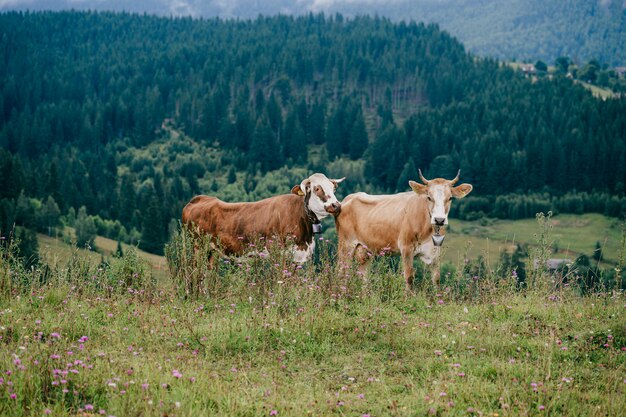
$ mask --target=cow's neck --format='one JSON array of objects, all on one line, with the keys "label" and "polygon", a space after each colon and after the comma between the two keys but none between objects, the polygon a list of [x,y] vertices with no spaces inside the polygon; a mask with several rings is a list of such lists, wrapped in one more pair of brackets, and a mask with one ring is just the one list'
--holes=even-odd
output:
[{"label": "cow's neck", "polygon": [[313,234],[318,234],[322,233],[322,226],[320,220],[317,216],[308,206],[309,201],[310,197],[310,193],[307,193],[304,199],[304,210],[305,216],[307,223],[311,225],[312,230]]}]

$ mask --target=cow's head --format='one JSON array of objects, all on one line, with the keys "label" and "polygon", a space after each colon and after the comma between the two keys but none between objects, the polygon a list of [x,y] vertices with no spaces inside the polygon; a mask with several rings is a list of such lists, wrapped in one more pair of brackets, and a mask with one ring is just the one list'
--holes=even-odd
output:
[{"label": "cow's head", "polygon": [[441,178],[427,180],[422,174],[421,170],[419,170],[419,175],[423,185],[413,181],[409,181],[409,185],[415,193],[426,196],[428,200],[428,204],[431,220],[431,224],[435,226],[443,226],[448,224],[448,215],[450,208],[452,197],[459,198],[463,198],[472,191],[473,186],[467,183],[454,187],[454,184],[459,180],[460,170],[457,175],[453,180],[448,180]]},{"label": "cow's head", "polygon": [[311,176],[292,188],[291,192],[297,195],[304,196],[305,202],[308,208],[320,219],[326,217],[330,214],[337,216],[341,209],[341,205],[335,196],[335,192],[338,184],[345,180],[345,177],[340,179],[328,179],[324,174],[316,173]]}]

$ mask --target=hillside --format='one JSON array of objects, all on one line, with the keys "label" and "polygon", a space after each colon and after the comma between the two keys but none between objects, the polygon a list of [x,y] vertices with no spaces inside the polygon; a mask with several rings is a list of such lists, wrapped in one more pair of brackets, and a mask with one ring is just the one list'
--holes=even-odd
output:
[{"label": "hillside", "polygon": [[[510,252],[518,245],[531,250],[538,246],[537,235],[541,228],[535,219],[513,220],[466,221],[451,218],[451,225],[444,242],[442,262],[457,268],[464,264],[466,259],[476,260],[479,256],[484,258],[489,268],[495,269],[499,266],[502,251]],[[624,256],[622,244],[624,223],[595,213],[583,215],[560,215],[551,219],[549,233],[549,241],[551,248],[551,258],[576,260],[581,254],[593,258],[596,242],[601,244],[603,260],[602,267],[611,267],[619,263],[620,256]],[[100,236],[96,236],[95,243],[96,251],[89,251],[69,245],[64,239],[51,237],[44,234],[38,234],[40,253],[44,260],[53,265],[68,259],[75,252],[88,261],[93,266],[112,256],[118,246],[116,241]],[[155,277],[161,282],[165,282],[170,278],[165,258],[138,250],[138,256],[147,263]],[[331,221],[324,221],[325,237],[334,245],[336,241],[334,226]],[[73,234],[73,229],[67,228],[64,234]],[[130,246],[122,243],[123,250],[128,251]]]},{"label": "hillside", "polygon": [[[87,261],[92,267],[97,265],[103,260],[109,259],[115,253],[117,246],[117,242],[113,240],[100,236],[95,237],[95,251],[91,251],[79,248],[69,244],[62,239],[49,236],[41,233],[37,235],[38,240],[40,257],[50,265],[57,265],[66,261],[74,254],[76,254]],[[155,278],[162,281],[168,276],[168,271],[166,262],[164,257],[137,250],[139,257],[146,262]],[[131,250],[131,246],[126,244],[122,243],[123,252]],[[71,233],[70,229],[67,233]]]},{"label": "hillside", "polygon": [[[519,244],[531,248],[538,246],[537,237],[540,232],[540,227],[535,219],[528,219],[513,221],[502,220],[480,221],[464,221],[451,219],[452,228],[445,242],[446,251],[444,260],[454,263],[458,262],[467,253],[471,259],[481,256],[491,261],[491,265],[495,266],[499,260],[500,252],[504,250],[511,250],[511,246]],[[623,222],[596,214],[574,215],[562,215],[554,216],[550,221],[549,238],[552,249],[551,257],[555,258],[575,260],[579,255],[585,255],[591,258],[594,252],[596,242],[600,243],[602,250],[602,255],[608,267],[617,264],[622,254]]]},{"label": "hillside", "polygon": [[420,167],[427,177],[453,176],[460,167],[463,181],[474,184],[473,195],[455,205],[454,217],[468,219],[480,217],[521,218],[552,209],[564,213],[597,212],[619,217],[626,209],[625,189],[626,179],[626,98],[600,100],[561,73],[535,80],[496,61],[475,58],[456,40],[434,25],[395,23],[383,18],[310,15],[298,18],[283,16],[246,21],[202,20],[106,13],[63,12],[59,13],[0,13],[0,76],[5,82],[0,85],[0,228],[8,231],[13,223],[44,231],[66,215],[71,226],[83,205],[102,235],[130,242],[140,239],[144,250],[159,253],[180,216],[182,207],[195,193],[214,194],[229,200],[251,200],[287,192],[308,173],[318,171],[348,178],[339,191],[342,196],[355,191],[388,192],[404,191]]},{"label": "hillside", "polygon": [[411,19],[417,21],[434,22],[458,38],[475,54],[506,59],[540,59],[552,64],[559,56],[568,56],[580,64],[595,58],[612,66],[626,65],[626,7],[622,0],[571,0],[554,2],[537,0],[366,0],[302,0],[298,1],[278,0],[234,0],[226,2],[215,0],[204,1],[194,0],[147,0],[131,2],[122,2],[115,0],[101,0],[97,2],[83,2],[72,0],[13,0],[0,5],[0,9],[61,10],[65,9],[108,10],[155,14],[163,16],[179,16],[237,18],[255,18],[260,15],[292,14],[296,15],[323,12],[330,14],[339,13],[349,16],[369,14],[389,17],[395,21]]}]

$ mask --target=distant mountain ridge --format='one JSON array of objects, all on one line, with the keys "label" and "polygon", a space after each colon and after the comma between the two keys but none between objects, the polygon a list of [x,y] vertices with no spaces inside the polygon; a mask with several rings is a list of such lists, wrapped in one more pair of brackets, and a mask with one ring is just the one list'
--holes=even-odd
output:
[{"label": "distant mountain ridge", "polygon": [[490,56],[508,60],[543,60],[551,64],[560,56],[567,56],[580,63],[595,59],[612,66],[626,66],[626,0],[570,0],[556,1],[534,0],[263,0],[138,0],[131,2],[116,0],[0,0],[0,10],[107,10],[173,16],[240,18],[255,18],[259,15],[293,14],[298,15],[311,12],[338,13],[350,16],[367,14],[385,16],[395,20],[412,19],[417,21],[434,22],[461,40],[471,52],[483,56]]}]

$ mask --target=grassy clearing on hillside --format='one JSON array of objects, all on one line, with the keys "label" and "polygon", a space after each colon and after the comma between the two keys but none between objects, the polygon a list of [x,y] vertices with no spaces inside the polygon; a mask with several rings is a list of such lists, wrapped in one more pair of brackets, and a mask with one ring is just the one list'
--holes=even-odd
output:
[{"label": "grassy clearing on hillside", "polygon": [[[475,259],[480,256],[487,260],[489,265],[495,267],[503,250],[511,250],[513,244],[536,245],[536,219],[508,220],[464,221],[456,219],[450,219],[451,226],[443,247],[443,261],[458,267],[464,264],[466,258]],[[562,214],[552,218],[552,257],[574,259],[580,254],[592,255],[597,241],[603,246],[604,267],[613,267],[617,261],[621,248],[622,221],[597,214],[572,215]],[[55,263],[68,258],[76,249],[62,241],[39,233],[38,237],[42,256],[48,262]],[[102,255],[109,257],[115,252],[117,241],[98,236],[94,242],[98,252],[79,249],[78,252],[88,257],[96,266],[102,259]],[[139,250],[138,254],[147,261],[157,280],[163,283],[168,282],[169,276],[165,258]],[[336,236],[332,222],[325,222],[328,238],[335,242]],[[132,247],[122,243],[124,252]]]},{"label": "grassy clearing on hillside", "polygon": [[[63,262],[75,253],[88,260],[91,265],[95,266],[102,262],[103,258],[108,259],[115,253],[117,246],[117,241],[100,236],[95,237],[95,251],[77,248],[65,242],[63,239],[51,237],[44,234],[38,234],[38,238],[40,249],[40,256],[47,262],[56,265]],[[160,281],[165,281],[168,276],[167,266],[164,257],[139,250],[132,246],[122,243],[122,249],[124,252],[132,250],[136,250],[139,256],[147,262],[156,279]]]},{"label": "grassy clearing on hillside", "polygon": [[[626,406],[626,335],[623,292],[609,289],[581,298],[575,285],[558,285],[544,271],[536,271],[526,290],[517,289],[514,279],[501,279],[488,272],[476,281],[460,270],[454,284],[435,292],[426,278],[417,282],[414,294],[405,294],[402,277],[386,259],[374,264],[368,286],[350,270],[336,270],[329,254],[329,244],[322,240],[318,246],[319,262],[300,268],[287,262],[284,252],[272,249],[269,256],[250,257],[246,262],[220,261],[219,273],[206,270],[208,265],[189,260],[177,273],[191,274],[198,293],[180,298],[186,277],[155,286],[143,260],[130,252],[112,264],[111,269],[92,269],[87,263],[48,272],[45,284],[38,272],[21,271],[6,250],[0,255],[0,415],[21,416],[49,415],[178,416],[289,416],[312,415],[387,416],[458,415],[619,415]],[[171,259],[181,260],[183,251],[167,251]]]},{"label": "grassy clearing on hillside", "polygon": [[[497,262],[500,251],[514,244],[528,244],[532,246],[537,244],[536,235],[538,231],[535,219],[509,220],[463,221],[451,218],[452,227],[444,244],[447,250],[444,259],[453,263],[466,252],[466,247],[469,246],[468,254],[471,259],[481,255]],[[550,219],[553,258],[566,258],[575,259],[580,253],[591,257],[594,251],[596,242],[600,242],[603,249],[603,255],[609,265],[617,262],[622,249],[621,244],[623,222],[617,219],[611,218],[598,214],[589,214],[581,215],[561,214]]]}]

